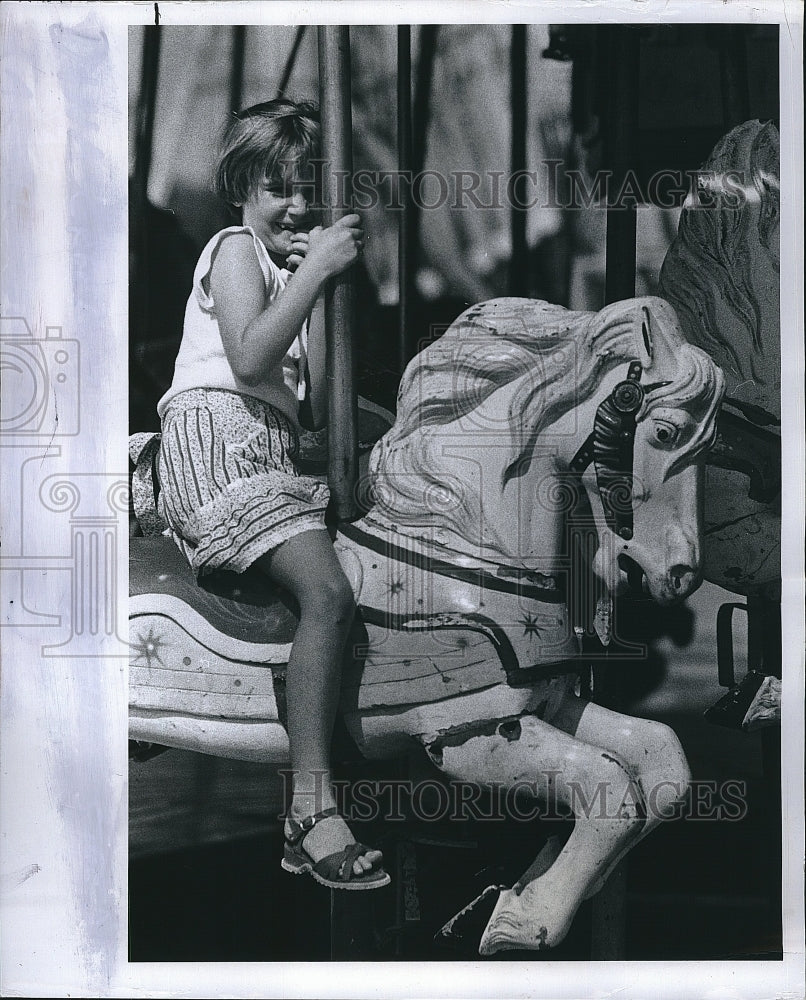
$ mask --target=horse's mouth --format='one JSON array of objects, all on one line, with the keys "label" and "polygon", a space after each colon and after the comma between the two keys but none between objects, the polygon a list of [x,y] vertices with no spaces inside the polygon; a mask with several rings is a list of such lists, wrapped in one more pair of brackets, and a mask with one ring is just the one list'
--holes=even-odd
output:
[{"label": "horse's mouth", "polygon": [[626,576],[628,589],[627,596],[632,599],[652,600],[650,589],[643,569],[636,561],[622,552],[618,557],[618,566]]}]

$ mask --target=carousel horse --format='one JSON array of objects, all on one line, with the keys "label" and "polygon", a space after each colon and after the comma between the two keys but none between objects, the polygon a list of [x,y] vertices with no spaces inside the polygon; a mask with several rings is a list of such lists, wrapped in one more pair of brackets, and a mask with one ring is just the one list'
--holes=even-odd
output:
[{"label": "carousel horse", "polygon": [[[705,350],[722,369],[727,387],[720,414],[717,439],[706,464],[703,551],[703,575],[706,580],[747,598],[748,628],[758,634],[780,633],[781,501],[781,394],[779,134],[774,124],[750,120],[738,125],[720,139],[701,169],[698,181],[681,215],[678,233],[666,256],[660,276],[660,295],[674,306],[687,340]],[[780,654],[755,656],[741,685],[734,685],[732,664],[720,670],[720,682],[731,690],[706,715],[712,721],[750,731],[780,722]],[[725,606],[717,633],[721,663],[731,661],[730,605]]]},{"label": "carousel horse", "polygon": [[687,340],[705,350],[722,369],[726,382],[717,446],[711,452],[706,470],[704,577],[736,593],[777,597],[780,587],[780,470],[781,380],[779,202],[779,136],[774,124],[749,121],[739,125],[720,140],[701,169],[700,180],[682,212],[678,233],[665,258],[660,277],[660,295],[674,306]]},{"label": "carousel horse", "polygon": [[[662,605],[681,601],[701,583],[702,461],[713,440],[723,388],[722,372],[703,351],[685,342],[674,308],[656,297],[614,303],[597,313],[572,311],[540,301],[504,297],[472,306],[410,363],[401,382],[395,424],[374,446],[364,487],[369,509],[358,521],[340,526],[334,543],[358,604],[356,641],[343,673],[341,715],[355,744],[366,758],[390,758],[418,743],[448,780],[504,790],[525,789],[539,802],[549,800],[575,816],[573,831],[565,844],[537,860],[513,888],[501,892],[478,949],[482,955],[505,949],[548,949],[563,940],[580,902],[598,889],[622,856],[682,802],[690,779],[686,758],[671,728],[617,713],[578,697],[579,644],[568,605],[574,564],[568,557],[567,524],[571,510],[585,509],[597,541],[591,567],[600,585],[595,627],[603,643],[610,641],[612,597],[637,584]],[[247,580],[197,586],[169,538],[132,539],[131,736],[137,740],[277,763],[287,760],[282,675],[294,629],[294,614],[283,601],[247,597]],[[152,485],[150,466],[141,454],[136,481]]]}]

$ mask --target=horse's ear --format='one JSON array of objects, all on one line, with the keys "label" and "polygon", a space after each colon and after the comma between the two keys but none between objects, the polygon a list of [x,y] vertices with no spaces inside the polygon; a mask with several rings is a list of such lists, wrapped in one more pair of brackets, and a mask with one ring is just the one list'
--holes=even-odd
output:
[{"label": "horse's ear", "polygon": [[642,367],[646,369],[652,366],[654,350],[651,314],[649,309],[643,304],[640,308],[639,323],[638,354]]},{"label": "horse's ear", "polygon": [[635,318],[635,349],[644,369],[664,369],[668,367],[673,371],[677,363],[675,345],[683,340],[677,316],[672,306],[660,298],[647,296],[637,301],[638,313]]},{"label": "horse's ear", "polygon": [[661,300],[644,297],[610,303],[592,317],[589,326],[597,353],[604,356],[614,353],[621,358],[638,359],[644,369],[651,367],[657,355],[656,333],[658,322],[655,306]]}]

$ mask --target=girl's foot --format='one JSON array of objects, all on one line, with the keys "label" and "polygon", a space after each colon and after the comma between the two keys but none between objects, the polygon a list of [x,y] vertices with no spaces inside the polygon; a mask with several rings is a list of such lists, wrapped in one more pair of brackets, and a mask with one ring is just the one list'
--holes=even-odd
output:
[{"label": "girl's foot", "polygon": [[[297,843],[314,864],[353,845],[357,842],[343,819],[335,812],[317,820]],[[354,875],[359,876],[381,868],[383,860],[382,852],[372,849],[368,849],[355,858],[352,867]],[[293,803],[284,824],[284,833],[287,840],[300,830],[298,824],[307,825],[304,821],[314,813],[299,810]]]}]

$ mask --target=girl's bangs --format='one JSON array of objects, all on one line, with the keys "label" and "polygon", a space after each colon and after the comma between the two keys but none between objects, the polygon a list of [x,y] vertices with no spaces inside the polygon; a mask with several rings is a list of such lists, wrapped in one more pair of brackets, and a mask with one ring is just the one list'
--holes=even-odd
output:
[{"label": "girl's bangs", "polygon": [[284,158],[282,155],[274,157],[266,165],[264,181],[289,189],[298,186],[319,186],[320,177],[313,159],[307,150],[298,149]]}]

